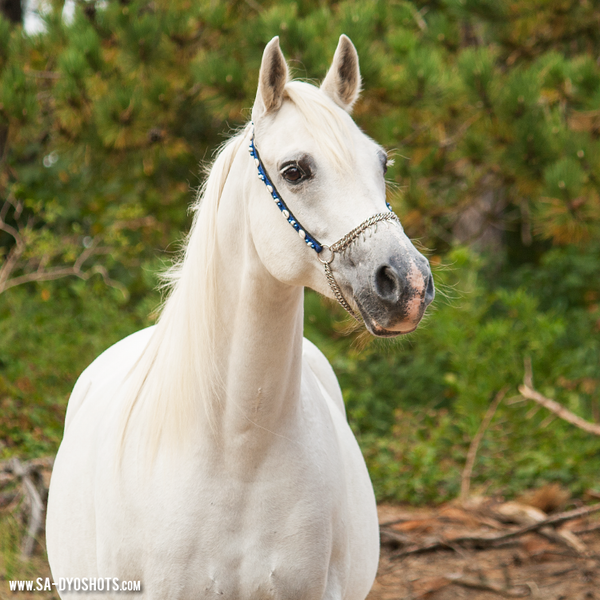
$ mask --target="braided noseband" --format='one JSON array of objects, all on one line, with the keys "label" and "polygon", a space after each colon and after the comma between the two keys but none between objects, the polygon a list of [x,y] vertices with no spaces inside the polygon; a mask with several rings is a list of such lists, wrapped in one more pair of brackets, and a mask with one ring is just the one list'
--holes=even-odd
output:
[{"label": "braided noseband", "polygon": [[268,174],[256,147],[253,132],[249,147],[249,151],[254,160],[258,173],[258,177],[262,180],[275,203],[288,222],[295,230],[303,241],[317,253],[318,260],[323,264],[327,281],[337,301],[356,321],[361,319],[345,299],[334,277],[330,267],[336,253],[342,252],[350,246],[352,242],[368,229],[382,221],[395,221],[400,223],[399,219],[392,209],[390,204],[386,202],[389,213],[378,213],[370,217],[336,242],[330,246],[321,243],[301,225],[285,203]]}]

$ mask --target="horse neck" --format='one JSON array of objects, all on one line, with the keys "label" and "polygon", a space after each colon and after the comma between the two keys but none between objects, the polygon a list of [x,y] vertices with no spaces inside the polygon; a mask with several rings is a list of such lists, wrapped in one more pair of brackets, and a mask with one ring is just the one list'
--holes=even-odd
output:
[{"label": "horse neck", "polygon": [[199,444],[213,457],[232,456],[239,469],[245,465],[238,456],[253,457],[278,436],[286,437],[294,423],[300,394],[303,312],[303,290],[280,282],[271,276],[260,260],[253,244],[248,213],[250,188],[257,194],[257,185],[243,185],[253,174],[246,150],[248,135],[231,139],[218,157],[208,178],[182,263],[171,272],[173,287],[151,339],[127,377],[118,434],[120,441],[118,456],[123,458],[129,436],[139,435],[145,457],[156,458],[160,448],[172,449],[171,457],[194,449]]},{"label": "horse neck", "polygon": [[283,284],[269,273],[258,256],[252,238],[247,211],[250,204],[247,194],[256,193],[256,186],[244,184],[255,175],[244,144],[234,160],[231,173],[244,173],[243,177],[230,176],[224,185],[216,225],[215,276],[216,296],[215,301],[217,331],[213,341],[214,358],[222,388],[221,398],[214,408],[217,428],[227,440],[239,439],[238,434],[257,435],[264,439],[283,433],[292,422],[300,394],[301,359],[303,330],[303,288]]}]

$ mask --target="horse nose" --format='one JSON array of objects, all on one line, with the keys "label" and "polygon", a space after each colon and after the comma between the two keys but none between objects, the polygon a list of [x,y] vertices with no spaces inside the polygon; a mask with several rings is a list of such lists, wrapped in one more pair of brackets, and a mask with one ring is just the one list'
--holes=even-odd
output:
[{"label": "horse nose", "polygon": [[433,277],[430,272],[427,279],[427,285],[425,293],[424,301],[425,303],[425,307],[429,306],[433,300],[435,296],[435,289],[433,281]]},{"label": "horse nose", "polygon": [[[400,302],[404,293],[411,294],[410,286],[406,284],[398,269],[393,266],[388,264],[384,264],[379,267],[375,274],[374,285],[375,291],[380,300],[390,304],[396,304]],[[422,291],[424,289],[423,299],[425,308],[432,302],[435,296],[435,289],[432,275],[427,264],[427,274],[424,279]]]},{"label": "horse nose", "polygon": [[375,275],[374,287],[377,295],[383,301],[396,304],[400,300],[403,289],[400,277],[396,269],[386,263],[378,268]]}]

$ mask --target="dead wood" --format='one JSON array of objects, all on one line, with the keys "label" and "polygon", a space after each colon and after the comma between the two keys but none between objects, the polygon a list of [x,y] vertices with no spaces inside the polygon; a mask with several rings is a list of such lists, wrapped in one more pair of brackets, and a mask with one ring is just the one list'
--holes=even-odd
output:
[{"label": "dead wood", "polygon": [[555,414],[560,418],[589,433],[600,436],[600,425],[589,422],[573,413],[557,402],[544,396],[535,390],[524,384],[518,387],[518,389],[522,396],[530,400],[534,401]]},{"label": "dead wood", "polygon": [[380,526],[380,542],[382,545],[401,546],[408,545],[412,541],[410,537],[404,534],[399,533],[388,528]]},{"label": "dead wood", "polygon": [[572,531],[573,534],[578,535],[583,535],[592,533],[600,531],[600,524],[595,525],[585,528]]},{"label": "dead wood", "polygon": [[48,456],[47,457],[43,457],[31,459],[24,461],[13,458],[6,460],[0,462],[0,487],[3,487],[7,483],[14,480],[15,475],[14,470],[15,460],[26,473],[43,470],[51,470],[54,462],[54,457]]},{"label": "dead wood", "polygon": [[462,575],[449,575],[445,577],[450,583],[467,588],[492,592],[507,597],[524,597],[530,595],[530,589],[525,586],[519,586],[512,588],[505,587],[490,583],[470,578],[465,577]]},{"label": "dead wood", "polygon": [[45,500],[47,496],[46,479],[43,472],[51,469],[53,462],[53,458],[48,457],[23,461],[16,458],[0,462],[0,489],[11,486],[15,488],[0,494],[0,505],[6,510],[12,511],[25,500],[25,504],[28,508],[27,531],[22,541],[21,552],[22,558],[27,559],[32,555],[36,539],[43,528],[43,518],[45,510]]},{"label": "dead wood", "polygon": [[525,360],[525,369],[524,382],[518,389],[519,393],[525,398],[533,401],[542,406],[564,420],[589,433],[600,436],[600,425],[589,422],[573,413],[557,402],[542,395],[533,388],[532,378],[531,361]]},{"label": "dead wood", "polygon": [[587,546],[580,540],[577,537],[573,532],[566,530],[556,530],[551,527],[544,527],[539,530],[539,534],[545,537],[552,542],[557,543],[573,550],[579,554],[586,554],[588,551]]},{"label": "dead wood", "polygon": [[399,557],[433,551],[441,549],[449,549],[453,546],[466,546],[478,548],[488,548],[500,545],[508,541],[526,534],[538,531],[549,526],[555,527],[568,521],[584,517],[594,513],[600,511],[600,503],[589,507],[579,508],[554,515],[540,521],[500,534],[478,536],[474,535],[467,535],[445,540],[440,539],[419,545],[415,544],[404,548],[394,553],[394,557]]},{"label": "dead wood", "polygon": [[[525,526],[544,521],[547,519],[547,514],[538,508],[519,502],[511,501],[500,505],[495,508],[497,515],[501,518],[507,519],[520,525]],[[565,530],[556,530],[550,526],[543,526],[538,533],[553,542],[558,543],[576,551],[578,553],[587,553],[587,547],[571,531]]]},{"label": "dead wood", "polygon": [[30,475],[32,468],[27,469],[17,458],[11,459],[13,473],[20,479],[27,498],[30,510],[27,532],[22,544],[22,558],[29,558],[32,554],[35,540],[42,527],[44,509],[45,511],[44,503]]},{"label": "dead wood", "polygon": [[[435,514],[435,510],[425,509],[417,509],[408,511],[400,516],[396,516],[394,519],[382,522],[380,524],[381,527],[386,527],[412,521],[424,520],[432,518]],[[599,497],[600,500],[600,494]]]},{"label": "dead wood", "polygon": [[430,598],[439,591],[449,586],[451,583],[444,575],[423,580],[418,580],[410,583],[410,594],[402,600],[418,600]]}]

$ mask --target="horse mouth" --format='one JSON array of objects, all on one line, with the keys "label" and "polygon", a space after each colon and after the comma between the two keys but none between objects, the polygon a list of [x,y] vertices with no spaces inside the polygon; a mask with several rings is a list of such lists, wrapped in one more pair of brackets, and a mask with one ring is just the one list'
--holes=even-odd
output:
[{"label": "horse mouth", "polygon": [[417,329],[417,324],[411,329],[394,331],[396,330],[390,330],[374,325],[370,328],[368,324],[367,327],[372,334],[378,337],[398,337],[402,335],[406,335],[413,332]]},{"label": "horse mouth", "polygon": [[377,337],[387,337],[385,338],[397,337],[408,334],[414,332],[417,328],[418,324],[414,325],[412,328],[404,330],[404,329],[393,330],[384,328],[378,325],[376,322],[369,319],[364,321],[367,328],[371,334]]},{"label": "horse mouth", "polygon": [[363,320],[368,331],[373,335],[377,337],[383,337],[388,338],[397,337],[411,333],[417,329],[420,319],[418,319],[416,323],[413,322],[407,323],[405,328],[401,322],[397,324],[392,328],[387,328],[380,325],[377,320],[370,316],[357,299],[353,298],[355,304]]}]

